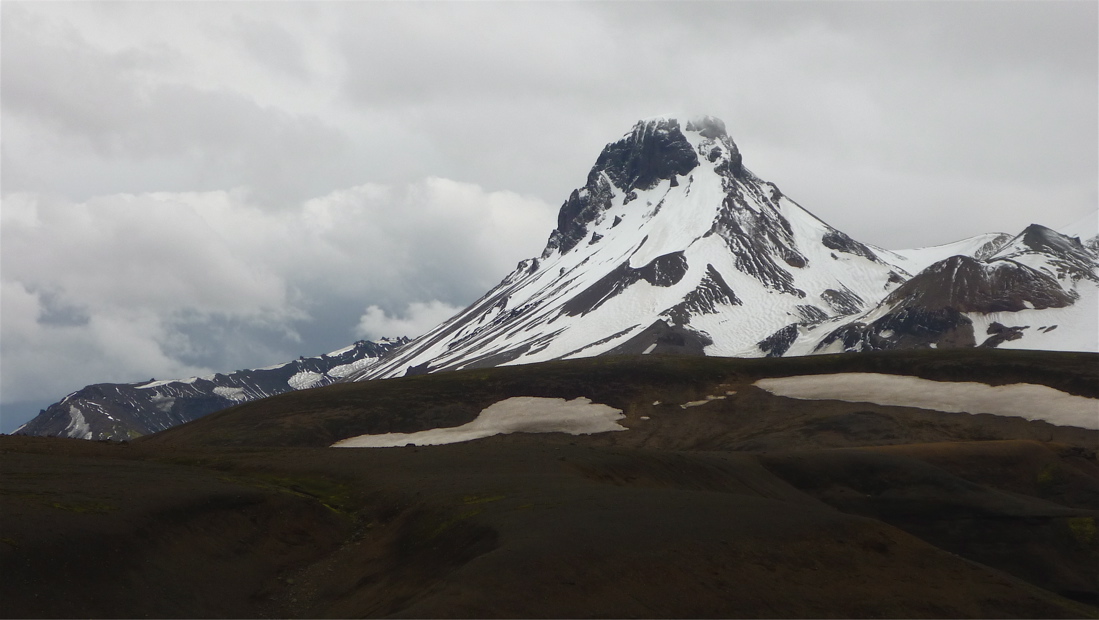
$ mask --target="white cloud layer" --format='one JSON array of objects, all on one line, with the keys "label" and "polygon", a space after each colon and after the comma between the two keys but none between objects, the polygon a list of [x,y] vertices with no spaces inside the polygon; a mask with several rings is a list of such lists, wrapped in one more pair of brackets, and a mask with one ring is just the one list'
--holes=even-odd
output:
[{"label": "white cloud layer", "polygon": [[412,302],[402,314],[390,316],[377,305],[368,306],[359,321],[356,331],[357,335],[369,339],[376,339],[395,334],[404,335],[411,338],[421,335],[455,315],[462,307],[448,304],[435,300],[428,302]]},{"label": "white cloud layer", "polygon": [[[539,251],[553,220],[553,209],[538,200],[508,192],[487,192],[475,185],[433,177],[398,189],[373,183],[340,190],[284,210],[262,210],[243,192],[119,194],[78,202],[25,193],[4,196],[2,213],[2,391],[5,402],[59,397],[88,383],[177,377],[275,362],[303,353],[318,354],[300,336],[300,329],[312,323],[320,306],[346,305],[347,323],[332,326],[326,340],[333,349],[360,335],[383,336],[416,335],[453,314],[463,302],[495,283],[520,260]],[[364,300],[376,301],[355,327]],[[385,314],[407,309],[401,317]]]}]

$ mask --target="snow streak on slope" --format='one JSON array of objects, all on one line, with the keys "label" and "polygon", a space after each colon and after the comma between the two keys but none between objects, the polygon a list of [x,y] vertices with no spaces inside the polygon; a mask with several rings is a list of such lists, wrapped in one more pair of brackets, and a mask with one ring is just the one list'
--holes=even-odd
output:
[{"label": "snow streak on slope", "polygon": [[943,245],[903,250],[889,250],[875,249],[883,258],[903,269],[909,274],[915,274],[935,263],[952,256],[961,255],[983,260],[993,255],[1012,239],[1011,235],[1004,233],[986,233]]}]

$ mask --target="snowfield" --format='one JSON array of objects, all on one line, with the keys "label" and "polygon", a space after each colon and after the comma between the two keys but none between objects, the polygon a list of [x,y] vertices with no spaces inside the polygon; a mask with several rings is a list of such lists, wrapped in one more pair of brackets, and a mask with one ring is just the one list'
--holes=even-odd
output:
[{"label": "snowfield", "polygon": [[534,433],[561,432],[576,435],[628,430],[616,422],[624,417],[621,410],[605,405],[592,403],[589,399],[581,397],[568,401],[559,398],[513,397],[498,402],[482,410],[476,419],[458,427],[440,428],[412,433],[392,433],[358,436],[336,442],[332,447],[387,447],[440,445],[464,442],[496,435],[521,432]]},{"label": "snowfield", "polygon": [[213,388],[213,393],[230,400],[239,401],[247,400],[244,389],[239,387],[228,387],[221,386]]},{"label": "snowfield", "polygon": [[315,386],[323,382],[324,376],[319,373],[311,371],[301,371],[289,378],[287,382],[289,386],[295,390],[307,389]]},{"label": "snowfield", "polygon": [[957,413],[982,413],[1021,417],[1028,420],[1042,420],[1057,425],[1099,429],[1099,400],[1069,394],[1043,385],[1017,384],[994,386],[976,382],[940,382],[913,377],[872,373],[842,373],[761,379],[754,385],[776,395],[804,400],[838,400],[850,402],[864,402],[890,406],[905,406]]}]

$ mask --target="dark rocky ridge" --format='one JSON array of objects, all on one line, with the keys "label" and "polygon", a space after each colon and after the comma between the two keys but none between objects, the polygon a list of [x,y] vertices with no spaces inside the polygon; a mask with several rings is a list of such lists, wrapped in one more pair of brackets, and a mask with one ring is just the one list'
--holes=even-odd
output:
[{"label": "dark rocky ridge", "polygon": [[838,341],[842,343],[844,352],[878,351],[935,347],[941,349],[974,347],[977,343],[971,320],[956,309],[949,307],[934,309],[919,307],[903,307],[868,324],[853,322],[836,329],[825,337],[817,346],[818,352]]},{"label": "dark rocky ridge", "polygon": [[1050,264],[1057,269],[1057,278],[1070,278],[1074,281],[1084,279],[1099,283],[1099,278],[1094,271],[1098,253],[1083,245],[1078,238],[1066,236],[1041,225],[1031,224],[1019,235],[1004,245],[994,258],[1011,259],[1027,254],[1038,254],[1051,257]]},{"label": "dark rocky ridge", "polygon": [[562,307],[562,313],[572,316],[583,315],[591,312],[635,283],[643,280],[654,286],[667,287],[678,283],[687,272],[687,263],[683,251],[660,255],[641,268],[631,268],[628,261],[621,264],[615,269],[580,293],[570,299]]},{"label": "dark rocky ridge", "polygon": [[978,312],[985,313],[1063,307],[1073,304],[1074,297],[1063,290],[1055,279],[1034,269],[1010,260],[996,260],[988,264],[966,256],[953,256],[930,266],[900,286],[885,298],[884,303],[898,307],[935,309],[950,308],[963,312]]},{"label": "dark rocky ridge", "polygon": [[743,304],[712,264],[708,264],[706,274],[698,286],[684,297],[683,301],[665,311],[663,315],[671,319],[675,325],[685,325],[689,320],[690,316],[696,315],[715,314],[720,312],[719,306],[723,305],[732,306],[738,306]]},{"label": "dark rocky ridge", "polygon": [[[407,338],[377,342],[359,340],[348,350],[336,355],[323,355],[295,360],[276,368],[243,370],[190,380],[170,381],[155,387],[142,388],[151,382],[125,384],[102,383],[87,386],[47,408],[15,433],[25,435],[72,437],[96,440],[127,440],[164,430],[238,404],[294,390],[288,380],[300,373],[315,373],[319,376],[311,388],[329,384],[337,379],[326,374],[329,370],[368,358],[380,358],[408,342]],[[84,425],[76,424],[74,409],[79,413]]]},{"label": "dark rocky ridge", "polygon": [[[820,352],[836,342],[842,343],[843,351],[868,351],[931,347],[944,348],[984,346],[992,347],[1020,337],[1025,327],[1011,328],[1002,325],[986,335],[976,334],[971,321],[963,312],[989,313],[1064,307],[1075,302],[1075,294],[1065,291],[1053,277],[1011,260],[997,258],[987,262],[960,255],[947,258],[930,266],[887,295],[880,305],[891,310],[868,324],[856,321],[842,326],[829,333],[815,348]],[[772,339],[789,347],[788,332],[781,332],[760,343],[760,349],[770,355],[776,348]]]},{"label": "dark rocky ridge", "polygon": [[681,131],[677,119],[660,119],[653,121],[641,121],[635,125],[630,135],[604,148],[589,173],[584,187],[574,191],[560,209],[557,228],[552,232],[543,256],[547,256],[557,249],[563,253],[569,251],[587,236],[587,226],[609,207],[615,188],[628,194],[636,189],[647,190],[661,181],[686,175],[699,164],[696,153]]}]

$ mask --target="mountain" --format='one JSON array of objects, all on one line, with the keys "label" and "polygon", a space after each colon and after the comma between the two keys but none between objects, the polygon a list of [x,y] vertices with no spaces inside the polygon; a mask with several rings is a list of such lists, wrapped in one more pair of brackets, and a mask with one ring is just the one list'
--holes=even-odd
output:
[{"label": "mountain", "polygon": [[988,255],[954,255],[935,262],[889,294],[873,308],[855,317],[835,319],[815,325],[794,325],[784,328],[786,350],[774,349],[777,354],[800,354],[894,349],[898,348],[971,346],[1055,350],[1096,350],[1099,334],[1096,323],[1097,291],[1096,252],[1078,240],[1039,225],[1032,225]]},{"label": "mountain", "polygon": [[406,338],[375,341],[359,341],[350,346],[320,356],[304,358],[264,368],[203,377],[124,384],[103,383],[86,386],[47,408],[12,434],[65,437],[98,440],[123,440],[157,432],[237,404],[290,391],[327,385],[375,363],[383,356],[406,343]]},{"label": "mountain", "polygon": [[638,122],[629,133],[603,149],[583,185],[568,197],[541,256],[523,261],[497,286],[460,313],[386,359],[347,378],[357,380],[622,353],[678,353],[750,357],[908,347],[1015,346],[1094,351],[1099,231],[1083,241],[1036,225],[1016,236],[996,232],[933,248],[891,251],[862,243],[833,228],[744,166],[742,155],[720,119],[705,116],[682,125],[675,118],[661,117]]},{"label": "mountain", "polygon": [[768,357],[911,348],[997,347],[1099,352],[1099,231],[1093,215],[1058,232],[1035,224],[1018,234],[988,233],[941,246],[891,251],[860,242],[816,217],[771,183],[752,174],[721,120],[704,116],[682,124],[673,117],[658,117],[638,122],[629,133],[602,149],[584,184],[566,198],[542,255],[523,261],[498,285],[463,311],[412,342],[357,343],[348,349],[271,368],[201,379],[128,385],[96,384],[66,397],[16,432],[73,437],[118,439],[162,430],[239,402],[334,381],[353,381],[615,354],[697,354],[713,356]]}]

